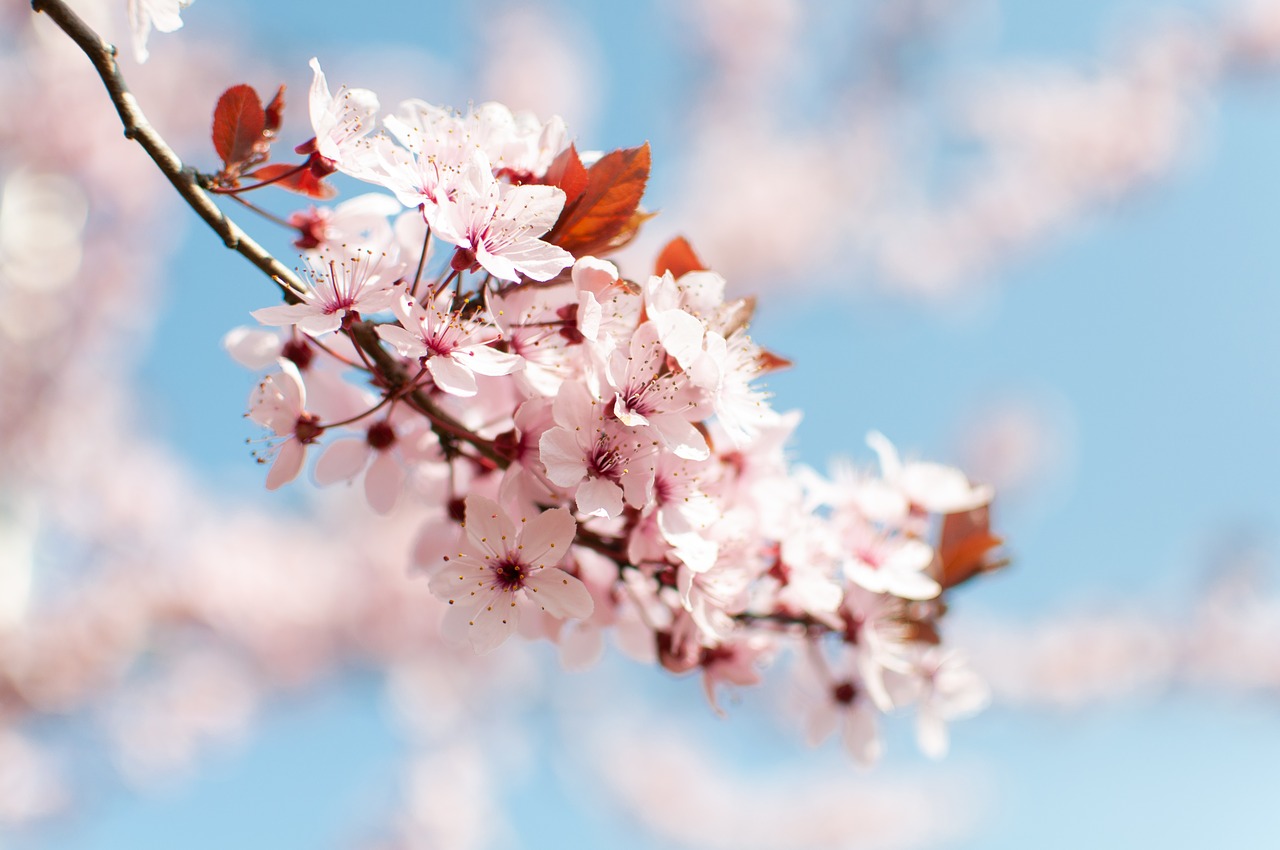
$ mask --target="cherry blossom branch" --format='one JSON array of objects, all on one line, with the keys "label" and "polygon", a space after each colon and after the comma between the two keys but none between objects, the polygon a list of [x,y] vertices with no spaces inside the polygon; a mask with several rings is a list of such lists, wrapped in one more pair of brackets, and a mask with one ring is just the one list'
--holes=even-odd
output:
[{"label": "cherry blossom branch", "polygon": [[61,0],[32,0],[33,11],[45,14],[76,43],[89,59],[98,73],[119,115],[126,137],[139,143],[184,200],[222,239],[226,247],[240,254],[262,271],[290,297],[304,290],[303,284],[294,273],[244,232],[216,205],[207,193],[200,188],[195,170],[184,165],[179,157],[148,121],[126,84],[117,61],[117,49],[106,41]]}]

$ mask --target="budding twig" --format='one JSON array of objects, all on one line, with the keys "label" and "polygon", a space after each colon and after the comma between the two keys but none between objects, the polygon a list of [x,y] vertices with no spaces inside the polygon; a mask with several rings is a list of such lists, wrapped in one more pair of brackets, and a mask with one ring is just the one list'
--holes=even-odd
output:
[{"label": "budding twig", "polygon": [[243,256],[263,272],[289,296],[306,290],[296,275],[230,220],[198,184],[195,170],[185,166],[177,155],[148,121],[126,84],[118,65],[116,48],[104,40],[70,8],[61,0],[32,0],[33,11],[45,14],[74,41],[87,56],[100,76],[121,120],[126,137],[138,142],[192,209],[220,236],[227,247]]}]

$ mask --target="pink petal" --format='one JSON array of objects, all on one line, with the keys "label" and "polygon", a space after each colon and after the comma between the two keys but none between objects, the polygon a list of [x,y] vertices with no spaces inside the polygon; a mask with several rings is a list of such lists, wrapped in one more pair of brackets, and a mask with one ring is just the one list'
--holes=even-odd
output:
[{"label": "pink petal", "polygon": [[490,601],[481,607],[468,622],[467,637],[477,655],[487,653],[503,643],[515,632],[518,622],[518,608],[514,603],[512,595],[505,593],[495,593]]},{"label": "pink petal", "polygon": [[295,479],[301,470],[305,457],[305,446],[295,439],[289,439],[282,444],[266,479],[266,486],[268,490],[274,490]]},{"label": "pink petal", "polygon": [[383,451],[378,453],[365,478],[365,491],[367,500],[374,510],[381,514],[388,514],[395,506],[406,479],[406,472],[398,457],[392,451]]},{"label": "pink petal", "polygon": [[530,598],[553,616],[562,619],[571,617],[581,619],[591,616],[594,611],[594,602],[587,588],[580,580],[557,568],[552,567],[533,572],[525,581],[525,587],[530,593]]},{"label": "pink petal", "polygon": [[863,766],[871,766],[878,760],[882,752],[882,745],[876,730],[874,711],[867,703],[859,700],[847,708],[842,728],[842,738],[846,751],[851,755]]},{"label": "pink petal", "polygon": [[583,482],[578,488],[576,494],[576,503],[578,511],[583,515],[613,518],[620,515],[623,507],[623,491],[618,485],[607,479],[592,477]]},{"label": "pink petal", "polygon": [[552,428],[545,432],[539,440],[539,458],[546,469],[548,478],[558,486],[568,487],[578,483],[587,473],[583,452],[574,433],[565,428]]},{"label": "pink petal", "polygon": [[338,481],[351,480],[362,470],[368,461],[370,449],[366,440],[353,438],[336,440],[326,447],[317,462],[314,472],[316,483],[321,486],[326,486]]},{"label": "pink petal", "polygon": [[505,555],[509,546],[514,545],[515,531],[514,525],[497,503],[487,498],[473,494],[466,497],[465,504],[465,527],[468,538],[480,549],[493,557],[501,557]]},{"label": "pink petal", "polygon": [[535,566],[548,566],[559,562],[567,552],[577,533],[577,524],[570,512],[564,508],[557,508],[542,512],[523,524],[520,534],[520,559],[523,563]]},{"label": "pink petal", "polygon": [[704,460],[709,457],[710,451],[705,438],[697,428],[680,414],[657,414],[649,416],[649,423],[678,457],[690,460]]}]

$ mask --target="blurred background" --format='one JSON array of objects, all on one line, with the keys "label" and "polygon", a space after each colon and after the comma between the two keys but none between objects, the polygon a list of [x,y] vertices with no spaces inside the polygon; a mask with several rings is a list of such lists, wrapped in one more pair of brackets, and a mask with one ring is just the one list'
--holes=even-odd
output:
[{"label": "blurred background", "polygon": [[[737,295],[760,294],[753,337],[797,366],[770,378],[777,408],[804,410],[792,455],[819,469],[841,455],[869,465],[864,434],[878,428],[910,455],[957,464],[999,491],[993,514],[1015,563],[957,593],[946,633],[993,685],[993,707],[953,728],[951,755],[934,763],[916,753],[908,717],[888,726],[888,756],[872,773],[858,771],[837,746],[805,747],[783,675],[712,713],[698,684],[609,655],[589,672],[563,672],[550,646],[514,643],[481,660],[438,644],[435,600],[406,573],[414,516],[373,517],[352,494],[299,484],[269,495],[243,441],[258,436],[240,417],[255,379],[223,354],[221,336],[276,299],[270,285],[194,220],[139,149],[127,143],[89,62],[19,0],[3,0],[0,13],[0,433],[0,846],[19,850],[255,846],[287,848],[1016,848],[1257,846],[1280,825],[1273,801],[1280,782],[1280,447],[1280,155],[1280,1],[678,0],[343,4],[197,0],[177,34],[153,34],[148,64],[121,63],[148,116],[190,164],[214,166],[207,125],[218,93],[234,83],[289,90],[284,142],[306,139],[307,59],[318,56],[331,83],[372,88],[387,109],[408,96],[460,107],[492,99],[565,119],[582,150],[653,144],[648,207],[661,211],[620,263],[639,276],[668,238],[684,234]],[[73,3],[112,41],[129,43],[124,1]],[[228,210],[289,263],[295,254],[280,233]],[[280,195],[264,202],[282,214],[302,205]]]}]

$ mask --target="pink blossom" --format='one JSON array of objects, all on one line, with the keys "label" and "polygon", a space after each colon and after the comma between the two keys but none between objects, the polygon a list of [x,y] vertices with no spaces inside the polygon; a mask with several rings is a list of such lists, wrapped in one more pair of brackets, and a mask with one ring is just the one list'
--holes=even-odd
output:
[{"label": "pink blossom", "polygon": [[459,247],[461,260],[455,257],[455,268],[464,268],[477,264],[499,279],[516,282],[523,276],[540,281],[550,280],[574,262],[571,254],[538,238],[548,232],[556,222],[565,203],[565,194],[559,188],[541,185],[509,185],[498,182],[482,152],[474,150],[458,183],[456,194],[441,203],[433,228],[443,239]]},{"label": "pink blossom", "polygon": [[313,57],[309,63],[314,73],[309,99],[310,118],[315,135],[313,150],[335,167],[346,172],[353,163],[358,141],[375,128],[379,104],[376,94],[366,89],[341,87],[336,96],[331,94],[317,58]]},{"label": "pink blossom", "polygon": [[255,389],[250,397],[249,418],[273,431],[276,436],[285,438],[283,442],[274,445],[267,454],[259,458],[261,463],[274,454],[274,459],[266,481],[267,488],[273,490],[293,480],[300,471],[305,459],[306,447],[315,441],[323,430],[316,415],[307,411],[305,387],[297,368],[290,361],[282,360],[280,364],[281,371],[267,376]]},{"label": "pink blossom", "polygon": [[546,431],[539,442],[541,460],[546,469],[548,478],[559,487],[574,488],[578,510],[588,516],[616,517],[621,513],[624,501],[635,508],[643,507],[652,494],[657,442],[646,428],[631,429],[606,416],[607,406],[593,398],[581,384],[566,383],[553,403],[553,412],[557,426]]},{"label": "pink blossom", "polygon": [[616,349],[609,360],[606,376],[615,394],[614,412],[618,419],[628,426],[650,425],[678,457],[700,461],[709,456],[709,448],[705,438],[690,421],[691,414],[700,419],[694,409],[702,394],[683,376],[666,371],[666,351],[659,341],[659,328],[654,322],[645,322],[635,332],[627,349]]},{"label": "pink blossom", "polygon": [[273,326],[295,325],[302,331],[312,336],[319,336],[339,329],[346,316],[377,313],[391,306],[394,294],[378,259],[366,254],[341,262],[332,260],[318,264],[308,263],[306,288],[297,294],[303,303],[259,309],[251,314],[262,324]]},{"label": "pink blossom", "polygon": [[510,374],[523,367],[523,361],[516,355],[499,351],[488,344],[496,340],[496,334],[487,332],[484,324],[467,319],[452,311],[452,296],[445,291],[428,307],[421,306],[403,286],[393,299],[392,307],[400,322],[400,326],[386,324],[378,326],[377,331],[380,337],[393,345],[402,356],[416,358],[428,369],[435,383],[442,391],[461,397],[471,397],[477,394],[476,375],[499,376]]},{"label": "pink blossom", "polygon": [[473,494],[466,499],[464,532],[458,554],[430,582],[432,592],[450,604],[442,626],[447,637],[468,640],[477,652],[488,652],[505,641],[516,629],[521,608],[537,606],[558,618],[586,618],[595,609],[591,595],[580,580],[555,566],[567,555],[578,527],[568,509],[560,508],[545,511],[530,519],[522,517],[518,527],[497,503]]},{"label": "pink blossom", "polygon": [[314,471],[316,483],[322,486],[342,480],[350,480],[364,472],[364,491],[370,506],[380,514],[387,514],[394,508],[407,481],[409,468],[424,463],[440,460],[439,443],[428,422],[401,405],[391,415],[374,420],[368,425],[362,438],[347,438],[335,440],[326,447],[317,462]]}]

